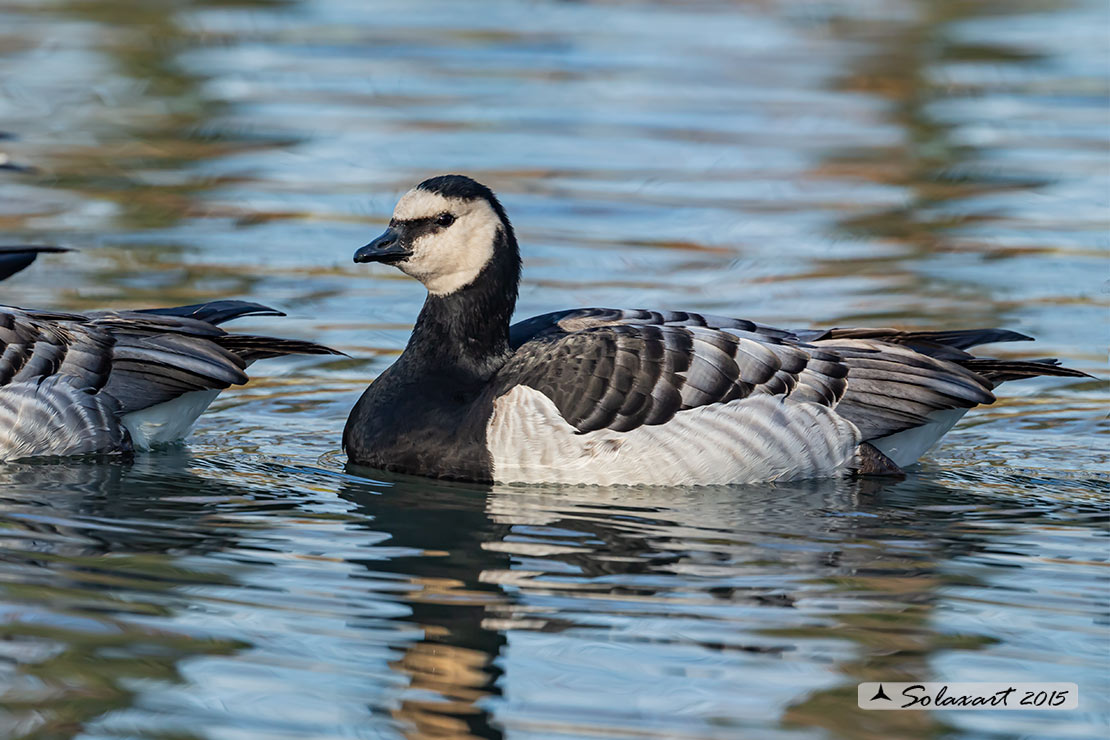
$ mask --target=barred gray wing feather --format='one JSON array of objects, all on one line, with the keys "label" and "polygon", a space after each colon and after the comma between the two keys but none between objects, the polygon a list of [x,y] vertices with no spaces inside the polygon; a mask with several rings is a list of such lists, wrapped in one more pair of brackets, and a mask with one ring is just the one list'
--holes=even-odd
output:
[{"label": "barred gray wing feather", "polygon": [[118,399],[125,413],[153,406],[192,391],[219,390],[249,381],[245,368],[255,360],[293,354],[341,354],[333,350],[312,342],[230,334],[214,325],[244,316],[283,314],[260,304],[237,301],[216,301],[168,309],[98,312],[89,316],[91,324],[110,332],[116,340],[112,360],[113,372],[106,391]]},{"label": "barred gray wing feather", "polygon": [[348,356],[344,353],[310,341],[275,338],[271,337],[228,333],[212,339],[214,343],[241,358],[249,365],[258,360],[290,355],[323,355]]},{"label": "barred gray wing feather", "polygon": [[960,363],[966,368],[985,378],[994,386],[1006,381],[1045,376],[1080,378],[1093,378],[1092,375],[1061,366],[1059,359],[1049,358],[1024,361],[1016,360],[1000,360],[989,358],[971,358]]},{"label": "barred gray wing feather", "polygon": [[559,335],[591,328],[619,325],[642,326],[679,326],[737,330],[777,339],[796,338],[793,332],[763,325],[744,319],[681,311],[661,311],[641,309],[581,308],[543,314],[520,322],[510,327],[510,344],[515,350],[528,341],[544,336]]},{"label": "barred gray wing feather", "polygon": [[169,334],[202,337],[216,337],[225,334],[223,330],[210,323],[188,316],[178,316],[154,314],[137,311],[100,311],[81,317],[86,321],[116,334],[133,334],[146,335]]},{"label": "barred gray wing feather", "polygon": [[799,331],[797,335],[805,341],[815,341],[827,339],[868,339],[907,347],[931,357],[959,362],[973,357],[967,350],[979,345],[1004,342],[1033,341],[1032,337],[1013,331],[995,328],[960,330],[902,330],[890,328],[834,328],[830,329]]},{"label": "barred gray wing feather", "polygon": [[286,316],[282,312],[261,304],[236,300],[220,300],[203,303],[169,308],[145,309],[129,312],[133,314],[160,315],[190,318],[218,326],[223,323],[246,316]]},{"label": "barred gray wing feather", "polygon": [[891,329],[857,328],[853,329],[838,328],[797,333],[812,341],[822,339],[867,339],[908,347],[919,353],[937,359],[950,361],[986,380],[991,389],[1008,380],[1047,376],[1055,377],[1090,378],[1086,373],[1061,366],[1060,361],[1054,358],[1046,358],[1031,360],[1001,360],[973,355],[966,350],[985,344],[1021,341],[1033,341],[1032,337],[1009,330],[993,328],[964,330],[906,331]]},{"label": "barred gray wing feather", "polygon": [[859,427],[864,440],[872,440],[924,424],[933,412],[951,409],[965,409],[994,402],[990,381],[955,362],[928,356],[905,346],[868,339],[827,339],[812,342],[812,346],[826,350],[838,356],[848,369],[847,389],[836,410]]},{"label": "barred gray wing feather", "polygon": [[600,429],[622,431],[669,422],[680,411],[740,400],[755,394],[785,396],[798,392],[798,399],[832,407],[844,393],[847,370],[834,354],[818,350],[813,353],[785,341],[789,334],[740,320],[728,320],[734,327],[716,328],[692,314],[634,315],[630,323],[622,323],[619,317],[633,312],[596,313],[584,317],[579,311],[568,322],[565,316],[532,325],[534,338],[522,345],[498,375],[491,390],[495,399],[521,384],[538,390],[553,401],[564,419],[581,434]]},{"label": "barred gray wing feather", "polygon": [[[59,323],[54,318],[43,319],[43,314],[0,307],[0,386],[15,382],[35,380],[55,375],[66,376],[76,387],[98,389],[106,382],[110,372],[110,356],[113,339],[107,333],[75,323]],[[58,314],[44,314],[47,316],[66,316],[68,321],[70,315]]]},{"label": "barred gray wing feather", "polygon": [[117,335],[112,351],[112,372],[104,391],[117,399],[124,414],[165,402],[191,391],[222,389],[247,382],[244,359],[209,340],[188,335],[160,334],[148,335],[129,332]]},{"label": "barred gray wing feather", "polygon": [[[757,392],[830,407],[857,425],[867,441],[925,424],[934,411],[964,409],[995,400],[990,389],[1003,379],[1040,374],[1077,374],[1048,363],[1003,363],[980,361],[965,350],[986,342],[1028,340],[1027,336],[1001,329],[942,331],[905,331],[890,329],[783,330],[736,318],[686,312],[586,308],[545,314],[516,324],[511,329],[511,342],[518,348],[507,374],[549,396],[581,432],[603,427],[618,429],[665,422],[680,410],[744,398]],[[634,386],[627,408],[636,414],[613,415],[614,402]],[[646,383],[651,383],[650,403],[641,401]],[[634,377],[640,385],[632,386],[626,376]],[[661,345],[664,361],[656,360]]]}]

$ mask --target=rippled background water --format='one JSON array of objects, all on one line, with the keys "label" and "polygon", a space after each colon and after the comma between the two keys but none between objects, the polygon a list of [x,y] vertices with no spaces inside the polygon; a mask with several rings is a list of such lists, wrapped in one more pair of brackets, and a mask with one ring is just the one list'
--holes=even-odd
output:
[{"label": "rippled background water", "polygon": [[[904,482],[840,481],[698,490],[494,489],[347,474],[338,446],[344,418],[363,387],[402,349],[424,294],[392,270],[351,265],[350,254],[382,228],[397,196],[423,177],[453,170],[472,174],[500,191],[525,246],[524,315],[584,304],[702,309],[784,325],[1006,326],[1038,336],[1037,345],[1000,348],[1007,357],[1055,356],[1105,379],[1109,165],[1107,145],[1110,5],[1046,0],[864,0],[648,2],[484,2],[5,0],[0,5],[0,128],[14,134],[0,149],[35,172],[0,171],[0,237],[78,247],[80,252],[49,257],[1,288],[5,303],[68,309],[176,304],[229,296],[282,307],[291,318],[241,321],[240,328],[322,340],[353,355],[265,363],[250,386],[223,394],[187,445],[122,461],[10,464],[0,469],[0,736],[18,738],[763,738],[1104,737],[1110,723],[1106,506],[1109,492],[1105,381],[1045,380],[1007,385],[998,404],[973,414]],[[862,713],[855,708],[855,683],[873,680],[1077,681],[1082,709],[1066,713]]]}]

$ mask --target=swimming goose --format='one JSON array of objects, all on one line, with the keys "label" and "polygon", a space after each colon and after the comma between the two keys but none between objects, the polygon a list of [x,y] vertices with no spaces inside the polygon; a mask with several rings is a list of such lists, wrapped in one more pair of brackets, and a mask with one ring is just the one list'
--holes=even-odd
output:
[{"label": "swimming goose", "polygon": [[410,474],[487,482],[521,483],[683,485],[747,483],[829,476],[845,471],[899,472],[929,449],[970,407],[995,401],[991,390],[1002,381],[1041,375],[1084,377],[1083,373],[1060,367],[1053,361],[1003,361],[976,357],[965,350],[980,344],[1031,339],[1009,330],[905,331],[878,328],[787,331],[740,319],[686,312],[584,308],[545,314],[511,325],[520,274],[520,254],[510,221],[492,190],[465,176],[445,175],[426,180],[400,198],[386,232],[355,253],[354,261],[388,263],[424,283],[428,294],[404,353],[364,392],[347,421],[342,443],[352,463]]},{"label": "swimming goose", "polygon": [[[0,462],[38,456],[55,456],[126,451],[182,439],[222,389],[247,382],[246,368],[255,360],[291,354],[341,354],[312,342],[226,333],[218,325],[242,316],[283,316],[281,312],[255,303],[227,300],[173,308],[126,311],[102,311],[83,314],[28,310],[0,305]],[[38,251],[62,251],[33,247],[27,265]]]}]

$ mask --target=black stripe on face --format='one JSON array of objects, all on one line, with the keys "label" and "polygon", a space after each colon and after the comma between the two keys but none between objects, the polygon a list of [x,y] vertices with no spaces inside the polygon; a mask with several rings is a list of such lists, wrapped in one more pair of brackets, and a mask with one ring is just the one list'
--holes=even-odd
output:
[{"label": "black stripe on face", "polygon": [[[410,243],[424,236],[442,231],[451,224],[439,224],[439,219],[446,214],[437,214],[433,216],[415,219],[391,219],[389,226],[403,233],[405,238]],[[452,214],[452,224],[454,219]]]}]

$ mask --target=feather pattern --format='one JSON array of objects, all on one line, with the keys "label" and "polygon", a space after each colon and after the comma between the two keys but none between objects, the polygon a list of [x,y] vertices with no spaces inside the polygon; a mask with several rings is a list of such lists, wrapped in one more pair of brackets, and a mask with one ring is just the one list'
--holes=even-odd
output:
[{"label": "feather pattern", "polygon": [[0,462],[27,457],[83,454],[100,451],[126,449],[127,437],[118,419],[119,407],[110,396],[96,393],[94,389],[80,387],[68,376],[54,375],[46,378],[9,383],[0,387]]},{"label": "feather pattern", "polygon": [[189,396],[175,408],[173,421],[153,420],[158,413],[141,416],[145,431],[133,442],[140,446],[166,440],[167,429],[182,437],[219,390],[248,381],[245,369],[254,359],[289,354],[334,354],[333,350],[308,342],[229,334],[212,324],[245,315],[267,315],[279,313],[258,304],[222,300],[211,304],[147,311],[107,311],[85,314],[70,314],[0,306],[0,461],[38,455],[62,455],[127,449],[131,443],[125,418],[140,419],[132,415]]},{"label": "feather pattern", "polygon": [[748,321],[680,312],[622,311],[610,309],[586,309],[540,316],[512,329],[519,346],[494,379],[491,391],[496,398],[517,385],[530,386],[550,397],[566,421],[582,433],[604,428],[622,431],[669,422],[680,411],[715,404],[736,402],[754,395],[797,396],[796,400],[833,407],[845,392],[848,368],[838,354],[797,341],[791,333]]}]

